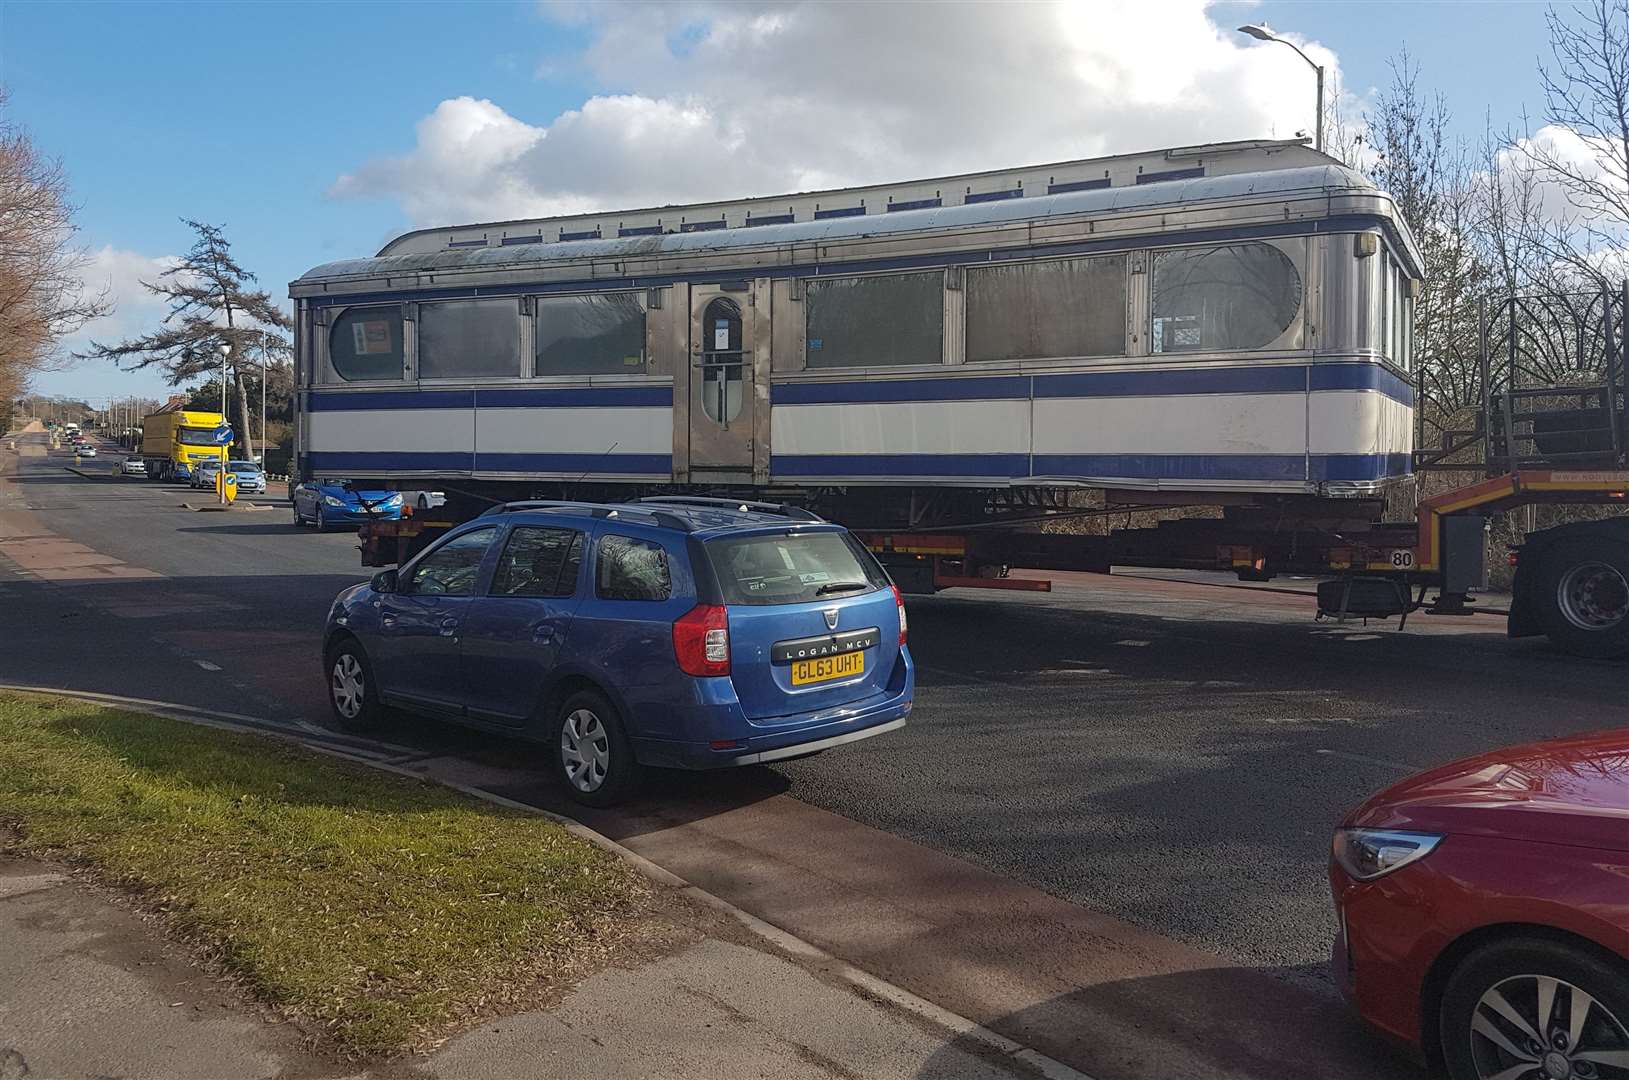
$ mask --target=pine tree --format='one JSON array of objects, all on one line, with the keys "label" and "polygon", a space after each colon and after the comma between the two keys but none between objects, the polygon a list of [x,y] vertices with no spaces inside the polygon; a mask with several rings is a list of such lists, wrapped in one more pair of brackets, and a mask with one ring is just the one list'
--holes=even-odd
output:
[{"label": "pine tree", "polygon": [[247,452],[250,429],[248,399],[240,369],[252,353],[277,358],[288,356],[290,321],[265,291],[249,289],[256,277],[233,258],[228,240],[219,226],[183,219],[198,237],[185,257],[161,274],[157,283],[141,282],[144,288],[167,301],[170,309],[157,331],[113,345],[94,343],[81,357],[110,360],[126,371],[158,366],[172,386],[204,376],[218,375],[222,362],[220,346],[229,345],[229,380],[235,388],[238,418],[235,433]]}]

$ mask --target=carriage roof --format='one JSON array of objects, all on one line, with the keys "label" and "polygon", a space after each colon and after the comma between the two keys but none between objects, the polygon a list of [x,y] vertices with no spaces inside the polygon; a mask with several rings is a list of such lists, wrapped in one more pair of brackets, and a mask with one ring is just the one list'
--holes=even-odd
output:
[{"label": "carriage roof", "polygon": [[462,247],[342,260],[323,264],[302,275],[291,287],[303,293],[305,287],[337,279],[488,270],[519,270],[528,265],[686,253],[722,252],[800,244],[810,244],[1069,217],[1103,216],[1160,208],[1187,209],[1203,203],[1242,204],[1306,196],[1355,197],[1371,202],[1370,210],[1390,220],[1417,275],[1421,263],[1417,248],[1388,196],[1358,172],[1325,159],[1328,163],[1109,187],[903,211],[697,231],[494,246]]}]

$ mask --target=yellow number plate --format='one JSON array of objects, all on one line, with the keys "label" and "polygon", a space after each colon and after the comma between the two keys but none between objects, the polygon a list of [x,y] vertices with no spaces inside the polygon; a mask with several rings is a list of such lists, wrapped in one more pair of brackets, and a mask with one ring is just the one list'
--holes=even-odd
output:
[{"label": "yellow number plate", "polygon": [[857,651],[818,659],[795,661],[792,666],[791,680],[794,686],[838,679],[861,674],[864,669],[864,651]]}]

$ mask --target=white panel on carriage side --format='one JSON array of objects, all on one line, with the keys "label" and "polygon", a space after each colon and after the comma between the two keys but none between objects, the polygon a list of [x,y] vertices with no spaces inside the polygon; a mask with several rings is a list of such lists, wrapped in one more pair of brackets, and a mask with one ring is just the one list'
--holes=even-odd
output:
[{"label": "white panel on carriage side", "polygon": [[1117,396],[1082,398],[1037,398],[1034,403],[1034,454],[1302,454],[1306,452],[1306,395],[1299,393],[1276,394],[1223,394],[1172,396]]},{"label": "white panel on carriage side", "polygon": [[671,454],[673,446],[671,407],[592,407],[481,408],[477,417],[477,453],[636,453]]},{"label": "white panel on carriage side", "polygon": [[1309,452],[1316,454],[1401,454],[1412,450],[1413,427],[1412,410],[1406,405],[1375,391],[1323,391],[1311,393],[1308,407],[1309,421]]},{"label": "white panel on carriage side", "polygon": [[354,411],[320,410],[304,414],[309,433],[308,450],[314,452],[377,452],[385,450],[395,453],[435,452],[471,452],[474,448],[474,409],[359,410]]},{"label": "white panel on carriage side", "polygon": [[878,402],[774,406],[772,416],[771,433],[774,454],[1028,454],[1030,442],[1030,403],[1027,399],[988,401]]}]

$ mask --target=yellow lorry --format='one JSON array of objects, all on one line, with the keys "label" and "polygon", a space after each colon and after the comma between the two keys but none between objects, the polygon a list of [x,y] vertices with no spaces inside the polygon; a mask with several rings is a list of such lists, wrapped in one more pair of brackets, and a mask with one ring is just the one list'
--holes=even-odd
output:
[{"label": "yellow lorry", "polygon": [[225,463],[228,459],[231,432],[221,413],[176,410],[151,414],[143,418],[140,455],[150,479],[189,479],[198,467],[209,461]]}]

